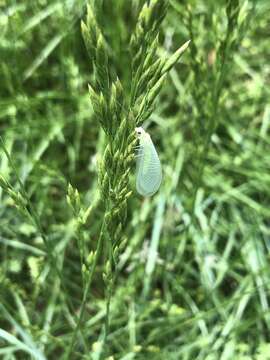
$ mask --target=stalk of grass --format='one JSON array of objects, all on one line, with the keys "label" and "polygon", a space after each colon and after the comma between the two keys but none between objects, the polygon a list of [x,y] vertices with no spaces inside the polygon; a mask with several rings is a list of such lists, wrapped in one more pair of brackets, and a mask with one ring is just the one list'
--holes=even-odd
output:
[{"label": "stalk of grass", "polygon": [[[237,51],[237,47],[243,35],[246,18],[240,21],[239,14],[241,7],[238,0],[227,0],[225,5],[226,25],[226,30],[225,35],[221,35],[217,34],[217,41],[209,53],[208,63],[205,63],[205,55],[198,46],[195,32],[196,28],[194,9],[191,5],[186,3],[181,13],[184,17],[185,25],[191,40],[190,50],[191,56],[190,62],[194,83],[192,86],[192,95],[194,100],[193,117],[196,122],[193,137],[195,152],[193,161],[196,165],[196,170],[193,175],[192,194],[188,206],[190,217],[190,223],[186,228],[186,232],[179,250],[183,254],[188,237],[193,239],[193,226],[199,226],[196,211],[196,201],[198,198],[198,193],[203,185],[204,170],[206,166],[210,149],[212,145],[211,140],[217,129],[220,124],[219,120],[220,116],[222,96],[225,91],[225,82],[230,70],[230,65],[233,60],[234,53]],[[178,5],[176,1],[172,1],[173,4],[178,11]],[[216,24],[212,23],[213,29]]]},{"label": "stalk of grass", "polygon": [[[46,249],[47,254],[53,270],[55,271],[60,281],[60,285],[63,290],[63,298],[67,305],[67,308],[70,313],[72,319],[71,311],[76,318],[74,307],[72,303],[67,295],[67,291],[61,271],[58,267],[57,260],[54,255],[50,244],[47,236],[44,231],[39,217],[31,202],[29,197],[23,184],[19,176],[18,172],[16,168],[1,136],[0,137],[0,145],[7,158],[11,168],[19,185],[19,191],[17,191],[0,175],[0,186],[10,195],[17,207],[19,211],[28,216],[35,226],[43,241]],[[88,349],[87,343],[82,332],[82,338],[86,349]]]},{"label": "stalk of grass", "polygon": [[136,140],[134,128],[151,115],[155,101],[165,77],[187,48],[189,41],[185,44],[169,58],[159,58],[156,54],[158,46],[158,36],[160,29],[160,25],[166,13],[167,1],[156,1],[145,2],[140,12],[136,27],[130,41],[130,49],[132,58],[130,88],[130,95],[126,95],[120,80],[112,75],[112,70],[109,65],[109,55],[105,38],[95,16],[96,7],[88,4],[86,23],[82,22],[82,32],[86,46],[93,63],[95,78],[95,84],[89,86],[89,92],[96,119],[100,124],[106,135],[106,145],[103,158],[99,165],[99,185],[101,197],[104,205],[104,218],[100,235],[97,246],[97,250],[93,255],[93,262],[90,266],[90,273],[87,279],[79,317],[79,321],[73,334],[70,347],[67,353],[68,358],[72,352],[78,328],[83,327],[83,318],[89,289],[98,260],[103,237],[106,238],[105,248],[107,260],[103,277],[106,288],[106,294],[107,298],[104,343],[109,331],[109,317],[111,297],[115,285],[119,255],[125,246],[127,240],[123,232],[127,216],[127,201],[132,192],[129,186],[128,179],[134,157],[134,147]]},{"label": "stalk of grass", "polygon": [[[206,82],[199,90],[194,87],[194,96],[196,101],[197,109],[203,110],[199,114],[200,117],[204,118],[205,126],[204,130],[203,143],[198,155],[198,170],[194,185],[194,195],[192,196],[191,209],[191,214],[195,215],[195,202],[198,190],[200,187],[202,182],[203,172],[207,158],[212,135],[213,135],[218,125],[219,111],[219,105],[226,76],[233,53],[236,49],[238,30],[238,19],[240,8],[239,0],[227,0],[226,5],[227,28],[225,36],[220,42],[216,50],[216,66],[213,67],[213,84],[211,85],[211,89],[203,90],[203,86],[207,86]],[[193,17],[190,6],[187,8],[188,18],[188,28],[191,39],[191,47],[192,60],[191,64],[195,79],[195,83],[197,84],[204,81],[204,74],[201,67],[202,59],[198,58],[198,50],[194,36],[193,29]],[[203,92],[210,90],[210,98],[203,98]]]}]

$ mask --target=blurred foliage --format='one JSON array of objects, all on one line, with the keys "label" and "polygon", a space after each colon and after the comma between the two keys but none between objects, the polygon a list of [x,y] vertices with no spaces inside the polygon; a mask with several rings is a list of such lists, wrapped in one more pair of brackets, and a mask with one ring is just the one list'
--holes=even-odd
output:
[{"label": "blurred foliage", "polygon": [[[161,56],[169,55],[191,38],[190,48],[165,81],[153,113],[144,123],[156,146],[163,166],[164,178],[160,191],[153,198],[143,199],[134,192],[128,203],[127,224],[124,230],[128,240],[120,259],[120,273],[111,303],[111,327],[105,352],[101,352],[104,321],[106,312],[106,297],[102,276],[105,259],[100,259],[86,310],[86,321],[71,359],[223,359],[269,359],[269,253],[270,177],[269,132],[270,116],[269,91],[270,59],[269,36],[269,0],[231,0],[170,0],[167,15],[162,25],[159,50]],[[73,333],[82,299],[82,283],[79,246],[77,242],[78,218],[67,201],[68,183],[77,189],[85,219],[79,231],[88,252],[95,251],[103,216],[103,209],[98,200],[97,163],[103,153],[105,140],[103,131],[93,115],[87,84],[93,82],[93,69],[81,36],[80,21],[86,14],[86,2],[82,0],[36,0],[30,1],[0,0],[0,147],[0,230],[0,357],[4,359],[64,359]],[[100,9],[97,18],[109,48],[109,64],[128,90],[130,75],[130,41],[143,0],[95,0]],[[135,163],[130,186],[134,190]]]}]

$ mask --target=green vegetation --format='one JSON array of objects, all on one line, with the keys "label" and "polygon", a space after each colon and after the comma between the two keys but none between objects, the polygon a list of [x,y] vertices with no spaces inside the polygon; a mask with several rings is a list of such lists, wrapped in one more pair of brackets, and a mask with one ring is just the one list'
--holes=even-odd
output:
[{"label": "green vegetation", "polygon": [[[270,248],[270,150],[269,57],[269,20],[270,4],[268,0],[70,0],[0,0],[0,260],[0,358],[5,360],[24,359],[104,359],[265,360],[270,359],[270,282],[269,252]],[[150,134],[159,154],[163,170],[163,180],[160,190],[153,197],[143,198],[135,191],[136,139],[135,127],[143,125]]]}]

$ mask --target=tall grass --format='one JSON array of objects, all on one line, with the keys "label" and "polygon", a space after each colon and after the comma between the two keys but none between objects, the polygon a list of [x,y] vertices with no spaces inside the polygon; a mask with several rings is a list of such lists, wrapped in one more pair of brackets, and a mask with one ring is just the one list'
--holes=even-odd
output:
[{"label": "tall grass", "polygon": [[[11,1],[0,4],[0,52],[1,56],[0,113],[1,268],[0,275],[0,357],[4,359],[176,359],[267,359],[269,352],[269,254],[269,90],[267,83],[269,76],[268,1],[234,0],[215,1],[145,0],[67,1],[61,2],[45,0],[40,2]],[[163,183],[157,195],[145,199],[136,193],[134,184],[136,145],[135,128],[138,124],[148,129],[159,153],[163,170]]]}]

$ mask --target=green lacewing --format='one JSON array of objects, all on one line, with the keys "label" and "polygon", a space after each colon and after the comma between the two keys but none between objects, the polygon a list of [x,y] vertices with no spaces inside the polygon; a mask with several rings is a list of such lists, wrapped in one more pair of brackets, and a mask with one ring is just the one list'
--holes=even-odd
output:
[{"label": "green lacewing", "polygon": [[139,149],[137,162],[136,175],[136,188],[139,194],[143,196],[150,196],[157,192],[161,184],[162,178],[162,173],[161,164],[157,152],[149,134],[141,127],[135,128],[139,139]]}]

